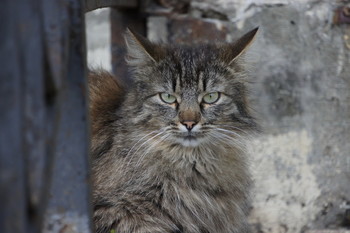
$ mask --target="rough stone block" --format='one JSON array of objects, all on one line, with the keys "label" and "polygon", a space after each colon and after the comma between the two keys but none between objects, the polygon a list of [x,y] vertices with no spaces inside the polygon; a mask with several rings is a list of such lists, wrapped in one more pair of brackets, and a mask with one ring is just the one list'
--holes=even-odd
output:
[{"label": "rough stone block", "polygon": [[219,41],[223,42],[227,39],[228,29],[225,24],[218,20],[207,20],[188,17],[177,17],[169,19],[168,30],[169,30],[168,35],[170,35],[169,40],[170,42],[181,43],[191,42],[192,44],[198,42],[208,42]]},{"label": "rough stone block", "polygon": [[350,233],[350,230],[309,230],[311,231],[306,231],[306,233]]}]

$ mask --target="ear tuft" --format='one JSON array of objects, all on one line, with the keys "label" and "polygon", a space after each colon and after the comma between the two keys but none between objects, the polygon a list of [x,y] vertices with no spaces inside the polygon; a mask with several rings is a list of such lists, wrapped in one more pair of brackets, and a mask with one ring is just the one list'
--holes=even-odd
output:
[{"label": "ear tuft", "polygon": [[126,43],[128,52],[127,63],[133,66],[145,65],[151,63],[155,63],[159,61],[164,55],[164,53],[162,49],[159,45],[154,44],[148,40],[148,39],[137,33],[133,31],[128,28],[126,31],[125,38]]},{"label": "ear tuft", "polygon": [[254,40],[258,31],[259,27],[256,28],[250,31],[234,42],[228,45],[225,45],[223,49],[223,55],[224,59],[229,65],[231,64],[241,55],[247,50]]}]

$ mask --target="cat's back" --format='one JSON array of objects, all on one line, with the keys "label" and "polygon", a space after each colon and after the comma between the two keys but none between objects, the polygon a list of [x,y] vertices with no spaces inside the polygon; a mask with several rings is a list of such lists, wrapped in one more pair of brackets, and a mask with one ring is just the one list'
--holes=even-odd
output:
[{"label": "cat's back", "polygon": [[[115,113],[119,108],[124,98],[125,88],[121,81],[116,77],[112,76],[109,72],[101,70],[95,70],[89,72],[88,79],[89,101],[89,112],[91,123],[92,146],[92,150],[93,154],[102,154],[104,151],[109,149],[111,143],[111,139],[110,134],[114,134],[110,123],[116,121],[116,117],[119,117]],[[98,149],[102,151],[94,151]]]}]

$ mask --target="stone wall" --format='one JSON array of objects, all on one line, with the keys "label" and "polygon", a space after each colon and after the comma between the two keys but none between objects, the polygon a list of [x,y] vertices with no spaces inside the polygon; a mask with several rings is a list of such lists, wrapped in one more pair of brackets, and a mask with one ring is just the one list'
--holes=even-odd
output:
[{"label": "stone wall", "polygon": [[230,42],[257,26],[260,27],[257,39],[247,55],[250,68],[253,107],[263,128],[263,134],[251,142],[252,170],[255,180],[251,221],[258,233],[290,233],[305,232],[310,229],[337,229],[350,227],[350,67],[350,24],[336,25],[332,23],[334,10],[339,6],[346,4],[350,1],[282,0],[217,0],[167,1],[156,1],[157,7],[150,7],[151,16],[147,18],[148,37],[155,41],[159,41],[183,43],[203,41]]}]

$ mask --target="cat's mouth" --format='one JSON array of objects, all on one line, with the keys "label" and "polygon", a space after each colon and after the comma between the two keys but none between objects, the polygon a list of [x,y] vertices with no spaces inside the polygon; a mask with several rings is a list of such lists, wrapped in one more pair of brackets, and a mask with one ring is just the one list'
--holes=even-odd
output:
[{"label": "cat's mouth", "polygon": [[176,141],[183,146],[188,147],[194,147],[198,146],[203,140],[203,137],[197,134],[195,135],[191,133],[189,133],[179,136],[176,137]]},{"label": "cat's mouth", "polygon": [[198,138],[192,135],[188,135],[188,136],[183,137],[183,140],[191,144],[196,143],[197,140],[198,142]]}]

